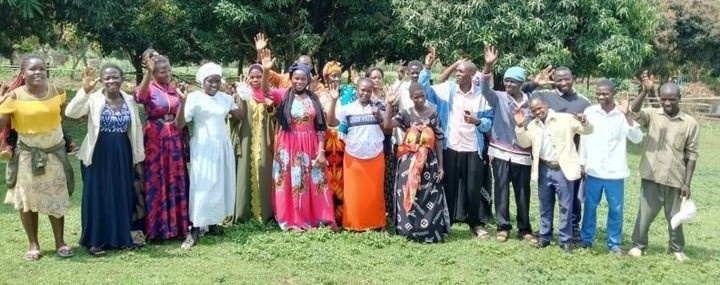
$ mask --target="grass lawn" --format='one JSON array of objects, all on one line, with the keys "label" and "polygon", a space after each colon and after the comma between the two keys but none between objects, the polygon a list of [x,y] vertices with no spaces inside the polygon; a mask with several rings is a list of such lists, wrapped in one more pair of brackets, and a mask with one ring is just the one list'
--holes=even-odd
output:
[{"label": "grass lawn", "polygon": [[[28,244],[17,213],[10,205],[0,205],[0,261],[5,269],[0,272],[0,284],[313,284],[474,284],[485,283],[516,284],[712,284],[720,278],[720,239],[715,235],[720,233],[720,193],[717,189],[720,165],[714,158],[720,158],[720,126],[716,123],[703,122],[701,130],[701,154],[693,184],[693,197],[698,207],[698,215],[692,223],[685,226],[688,262],[678,263],[667,251],[667,232],[664,217],[660,214],[650,230],[650,247],[641,259],[610,256],[604,244],[605,201],[599,209],[599,237],[591,250],[575,250],[574,255],[566,255],[556,246],[538,250],[514,238],[503,244],[472,239],[466,225],[454,225],[449,241],[441,244],[417,244],[398,237],[386,238],[378,233],[334,233],[326,229],[300,233],[282,232],[275,227],[250,223],[227,229],[224,237],[204,237],[192,251],[184,252],[179,249],[181,241],[169,241],[130,251],[113,251],[105,257],[91,257],[84,249],[76,248],[77,255],[70,259],[55,258],[51,231],[47,218],[41,216],[40,233],[43,256],[38,262],[27,262],[21,258]],[[637,171],[641,148],[633,145],[629,161],[634,174],[626,182],[624,229],[625,250],[629,249],[631,233],[637,211],[639,182]],[[70,211],[66,218],[66,240],[75,247],[80,237],[80,203],[82,192],[77,159],[72,158],[78,179]],[[66,122],[66,127],[78,144],[85,135],[85,123]],[[535,229],[539,226],[537,198],[533,197],[531,220]]]}]

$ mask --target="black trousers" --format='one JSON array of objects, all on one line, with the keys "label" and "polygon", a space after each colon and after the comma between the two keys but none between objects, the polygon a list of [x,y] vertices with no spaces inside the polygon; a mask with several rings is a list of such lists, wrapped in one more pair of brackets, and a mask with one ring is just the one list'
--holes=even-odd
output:
[{"label": "black trousers", "polygon": [[483,185],[486,180],[486,168],[485,163],[481,157],[477,152],[460,152],[450,149],[446,149],[443,153],[445,177],[444,180],[445,191],[450,217],[452,222],[466,222],[470,227],[483,226],[487,223],[491,216],[491,192]]},{"label": "black trousers", "polygon": [[498,231],[504,230],[509,231],[512,229],[512,222],[510,218],[509,208],[510,200],[510,184],[512,183],[513,190],[515,198],[518,235],[521,236],[525,234],[532,233],[529,217],[530,199],[530,182],[531,166],[513,163],[499,159],[492,159],[492,167],[494,178],[494,197],[496,216]]}]

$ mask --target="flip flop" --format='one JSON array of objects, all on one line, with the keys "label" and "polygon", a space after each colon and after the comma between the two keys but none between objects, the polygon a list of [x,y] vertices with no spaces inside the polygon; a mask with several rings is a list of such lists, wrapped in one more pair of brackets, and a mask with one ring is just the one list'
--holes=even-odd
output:
[{"label": "flip flop", "polygon": [[58,256],[62,258],[66,258],[73,257],[75,254],[71,247],[70,247],[66,245],[57,249],[56,254]]},{"label": "flip flop", "polygon": [[94,256],[102,256],[106,254],[106,250],[105,252],[101,247],[91,247],[89,250],[90,253]]},{"label": "flip flop", "polygon": [[37,261],[41,257],[41,253],[40,250],[29,250],[24,254],[23,258],[28,261]]}]

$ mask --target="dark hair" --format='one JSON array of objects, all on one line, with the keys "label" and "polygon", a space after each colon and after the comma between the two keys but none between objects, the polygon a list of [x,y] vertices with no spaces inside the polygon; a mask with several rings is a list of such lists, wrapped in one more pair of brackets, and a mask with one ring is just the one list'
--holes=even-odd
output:
[{"label": "dark hair", "polygon": [[28,55],[22,58],[21,62],[20,63],[20,71],[21,73],[25,71],[28,67],[27,65],[31,60],[36,59],[40,61],[44,64],[45,64],[45,62],[43,58],[37,55],[33,55],[35,54],[31,55]]},{"label": "dark hair", "polygon": [[118,71],[119,71],[121,77],[125,76],[123,71],[118,65],[111,63],[106,63],[101,66],[100,71],[101,75],[105,70],[110,69],[114,69]]},{"label": "dark hair", "polygon": [[569,67],[563,66],[561,66],[556,68],[555,69],[553,73],[554,74],[560,72],[567,72],[572,76],[573,76],[572,72]]},{"label": "dark hair", "polygon": [[373,84],[372,79],[369,78],[371,77],[361,77],[363,78],[359,78],[357,82],[357,84],[358,88],[360,84],[364,82],[368,83],[371,87]]},{"label": "dark hair", "polygon": [[528,105],[533,102],[538,102],[543,104],[546,105],[548,104],[546,98],[544,96],[540,95],[535,95],[537,96],[534,96],[529,100]]},{"label": "dark hair", "polygon": [[[294,99],[293,88],[291,87],[287,89],[285,96],[278,107],[281,111],[277,113],[277,118],[283,131],[290,131],[292,123],[292,116],[291,112]],[[315,131],[327,131],[327,126],[323,109],[317,96],[313,92],[306,88],[305,92],[311,100],[316,113],[315,119],[314,121]]]},{"label": "dark hair", "polygon": [[466,68],[465,72],[469,72],[473,77],[478,70],[477,65],[476,65],[471,61],[467,60],[469,61],[464,61],[460,64],[462,65]]},{"label": "dark hair", "polygon": [[421,69],[423,68],[423,64],[418,60],[413,60],[408,63],[408,68],[410,68],[414,66],[417,66],[421,68]]},{"label": "dark hair", "polygon": [[373,71],[377,71],[380,72],[381,75],[384,79],[384,73],[382,69],[382,68],[375,66],[367,69],[365,75],[366,77],[370,77],[370,76]]},{"label": "dark hair", "polygon": [[408,89],[408,93],[410,94],[411,98],[412,96],[415,92],[419,90],[424,92],[424,86],[418,82],[415,81],[410,83]]},{"label": "dark hair", "polygon": [[611,89],[613,91],[615,91],[616,87],[616,85],[613,81],[606,79],[602,79],[602,80],[598,82],[596,86],[599,87],[607,87]]},{"label": "dark hair", "polygon": [[661,91],[666,90],[675,94],[680,101],[681,97],[681,91],[679,85],[676,85],[678,84],[672,82],[668,82],[661,85],[658,90],[658,93],[663,92]]}]

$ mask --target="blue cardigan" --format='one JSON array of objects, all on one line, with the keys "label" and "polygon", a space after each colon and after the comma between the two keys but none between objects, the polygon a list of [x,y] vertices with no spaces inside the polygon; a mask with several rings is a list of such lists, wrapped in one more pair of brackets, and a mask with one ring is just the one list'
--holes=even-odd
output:
[{"label": "blue cardigan", "polygon": [[[430,80],[431,74],[430,70],[424,69],[420,73],[418,81],[423,85],[428,101],[436,104],[437,108],[438,116],[440,119],[443,132],[447,134],[449,117],[458,85],[454,83],[447,82],[442,84],[452,84],[449,91],[450,93],[447,101],[438,96],[437,94],[430,84]],[[492,109],[479,110],[475,115],[480,120],[480,124],[476,126],[475,130],[478,148],[478,152],[481,157],[485,146],[483,133],[491,130],[494,114]],[[482,96],[480,87],[473,84],[473,94],[476,96]],[[447,138],[443,142],[443,149],[447,149]]]}]

